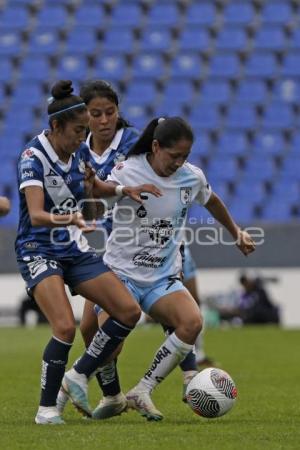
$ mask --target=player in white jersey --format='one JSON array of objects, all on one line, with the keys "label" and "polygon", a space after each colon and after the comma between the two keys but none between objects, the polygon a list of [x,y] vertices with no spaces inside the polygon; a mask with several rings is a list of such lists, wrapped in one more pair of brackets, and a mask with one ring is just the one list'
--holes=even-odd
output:
[{"label": "player in white jersey", "polygon": [[[158,196],[160,192],[153,186],[145,186],[124,189],[112,183],[105,183],[95,178],[90,166],[89,148],[83,143],[89,119],[88,111],[85,104],[81,98],[72,94],[73,89],[71,81],[60,81],[52,88],[52,96],[48,108],[50,130],[46,130],[30,141],[28,148],[21,153],[18,164],[18,179],[20,202],[20,219],[15,248],[20,271],[41,310],[49,321],[53,334],[44,351],[42,365],[41,388],[41,400],[35,420],[36,424],[60,424],[64,423],[56,407],[56,400],[75,333],[75,321],[71,307],[65,292],[64,283],[68,284],[76,293],[87,297],[96,304],[102,306],[111,316],[99,329],[85,353],[76,364],[79,382],[82,377],[81,370],[94,371],[118,346],[126,337],[135,325],[140,316],[140,309],[135,300],[113,272],[103,263],[102,259],[87,243],[82,231],[89,230],[81,213],[86,199],[92,197],[109,197],[126,194],[140,202],[140,194],[146,190]],[[82,396],[80,388],[67,380],[66,390],[73,394],[74,403],[88,415],[91,414],[86,403],[81,401]]]},{"label": "player in white jersey", "polygon": [[8,214],[10,210],[10,202],[8,198],[3,196],[1,196],[0,199],[0,217]]},{"label": "player in white jersey", "polygon": [[254,250],[254,244],[249,235],[237,226],[219,197],[213,193],[202,171],[198,168],[185,162],[193,144],[193,133],[188,124],[180,118],[169,118],[161,121],[153,120],[129,153],[127,161],[116,166],[108,179],[119,184],[136,183],[142,180],[156,184],[163,194],[161,199],[143,195],[144,204],[136,206],[130,199],[120,199],[114,209],[113,228],[107,243],[107,248],[104,258],[107,265],[118,275],[135,297],[144,311],[160,323],[174,329],[158,350],[150,367],[140,382],[127,395],[128,404],[150,420],[160,420],[163,416],[155,407],[150,397],[151,392],[184,358],[191,351],[202,326],[202,318],[196,303],[182,283],[180,277],[182,262],[179,248],[183,239],[185,222],[188,208],[194,200],[207,208],[210,212],[231,234],[236,241],[239,249],[246,255]]}]

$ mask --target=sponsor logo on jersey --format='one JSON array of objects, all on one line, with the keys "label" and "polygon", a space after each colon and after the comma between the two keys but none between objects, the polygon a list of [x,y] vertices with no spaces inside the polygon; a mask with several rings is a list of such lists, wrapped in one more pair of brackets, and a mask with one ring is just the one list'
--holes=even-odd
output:
[{"label": "sponsor logo on jersey", "polygon": [[34,172],[31,170],[32,171],[26,170],[22,172],[22,174],[21,179],[23,180],[29,178],[33,178],[34,176]]},{"label": "sponsor logo on jersey", "polygon": [[137,217],[141,218],[145,218],[147,215],[147,211],[143,205],[141,205],[138,209],[136,213]]},{"label": "sponsor logo on jersey", "polygon": [[50,167],[49,172],[46,176],[47,177],[52,177],[52,176],[56,177],[60,176],[51,168]]},{"label": "sponsor logo on jersey", "polygon": [[147,228],[147,230],[152,241],[154,241],[158,244],[162,246],[164,246],[171,238],[173,234],[173,226],[170,220],[161,219],[154,222],[152,226]]},{"label": "sponsor logo on jersey", "polygon": [[33,155],[34,157],[34,151],[30,149],[25,149],[23,153],[21,155],[21,159],[24,160],[32,158]]},{"label": "sponsor logo on jersey", "polygon": [[192,202],[192,188],[190,187],[181,187],[180,190],[180,196],[181,202],[185,205],[186,205]]},{"label": "sponsor logo on jersey", "polygon": [[24,247],[28,250],[32,250],[37,248],[38,247],[38,243],[36,242],[26,242],[24,245]]},{"label": "sponsor logo on jersey", "polygon": [[82,159],[80,159],[79,162],[78,166],[79,172],[83,174],[85,173],[85,169],[86,165],[84,160]]},{"label": "sponsor logo on jersey", "polygon": [[135,254],[132,260],[134,265],[140,267],[155,268],[159,268],[163,266],[167,259],[167,257],[163,257],[155,256],[152,255],[146,251],[142,251],[142,252]]}]

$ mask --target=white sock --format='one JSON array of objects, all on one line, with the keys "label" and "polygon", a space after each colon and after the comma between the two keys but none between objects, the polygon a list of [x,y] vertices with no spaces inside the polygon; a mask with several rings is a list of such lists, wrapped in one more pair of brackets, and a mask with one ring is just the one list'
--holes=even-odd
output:
[{"label": "white sock", "polygon": [[150,368],[138,384],[138,386],[144,390],[151,391],[162,381],[166,378],[166,377],[185,357],[193,348],[193,345],[181,341],[173,332],[165,341],[156,353]]},{"label": "white sock", "polygon": [[195,350],[196,360],[197,362],[202,360],[205,359],[206,355],[203,347],[204,345],[202,332],[201,334],[200,332],[196,339],[195,344]]}]

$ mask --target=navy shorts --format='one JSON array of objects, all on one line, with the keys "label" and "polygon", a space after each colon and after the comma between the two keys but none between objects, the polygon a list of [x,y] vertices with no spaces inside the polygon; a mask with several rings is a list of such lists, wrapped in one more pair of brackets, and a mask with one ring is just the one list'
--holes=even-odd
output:
[{"label": "navy shorts", "polygon": [[52,275],[59,275],[63,278],[65,283],[73,290],[80,283],[94,278],[103,273],[110,271],[109,267],[105,265],[101,256],[95,252],[87,252],[71,258],[57,260],[39,254],[26,256],[17,260],[21,274],[26,283],[28,289],[30,290],[44,279]]}]

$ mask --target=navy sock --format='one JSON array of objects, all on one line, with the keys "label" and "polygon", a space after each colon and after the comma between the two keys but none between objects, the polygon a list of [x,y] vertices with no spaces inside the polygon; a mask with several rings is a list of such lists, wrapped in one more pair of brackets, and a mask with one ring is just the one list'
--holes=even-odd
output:
[{"label": "navy sock", "polygon": [[102,391],[104,396],[114,396],[120,393],[121,391],[118,373],[117,366],[117,358],[104,366],[100,368],[99,372],[97,372],[96,377],[99,385]]},{"label": "navy sock", "polygon": [[78,373],[84,374],[89,378],[92,373],[95,372],[98,367],[102,365],[118,346],[129,334],[133,328],[126,326],[112,318],[108,318],[95,335],[90,345],[74,367]]},{"label": "navy sock", "polygon": [[180,364],[180,367],[182,371],[188,371],[197,370],[196,357],[194,352],[192,351],[190,351],[185,358]]},{"label": "navy sock", "polygon": [[66,343],[59,340],[54,337],[52,337],[48,343],[44,351],[42,364],[41,385],[41,395],[40,406],[55,406],[57,397],[65,370],[68,359],[68,355],[71,348],[72,344]]}]

